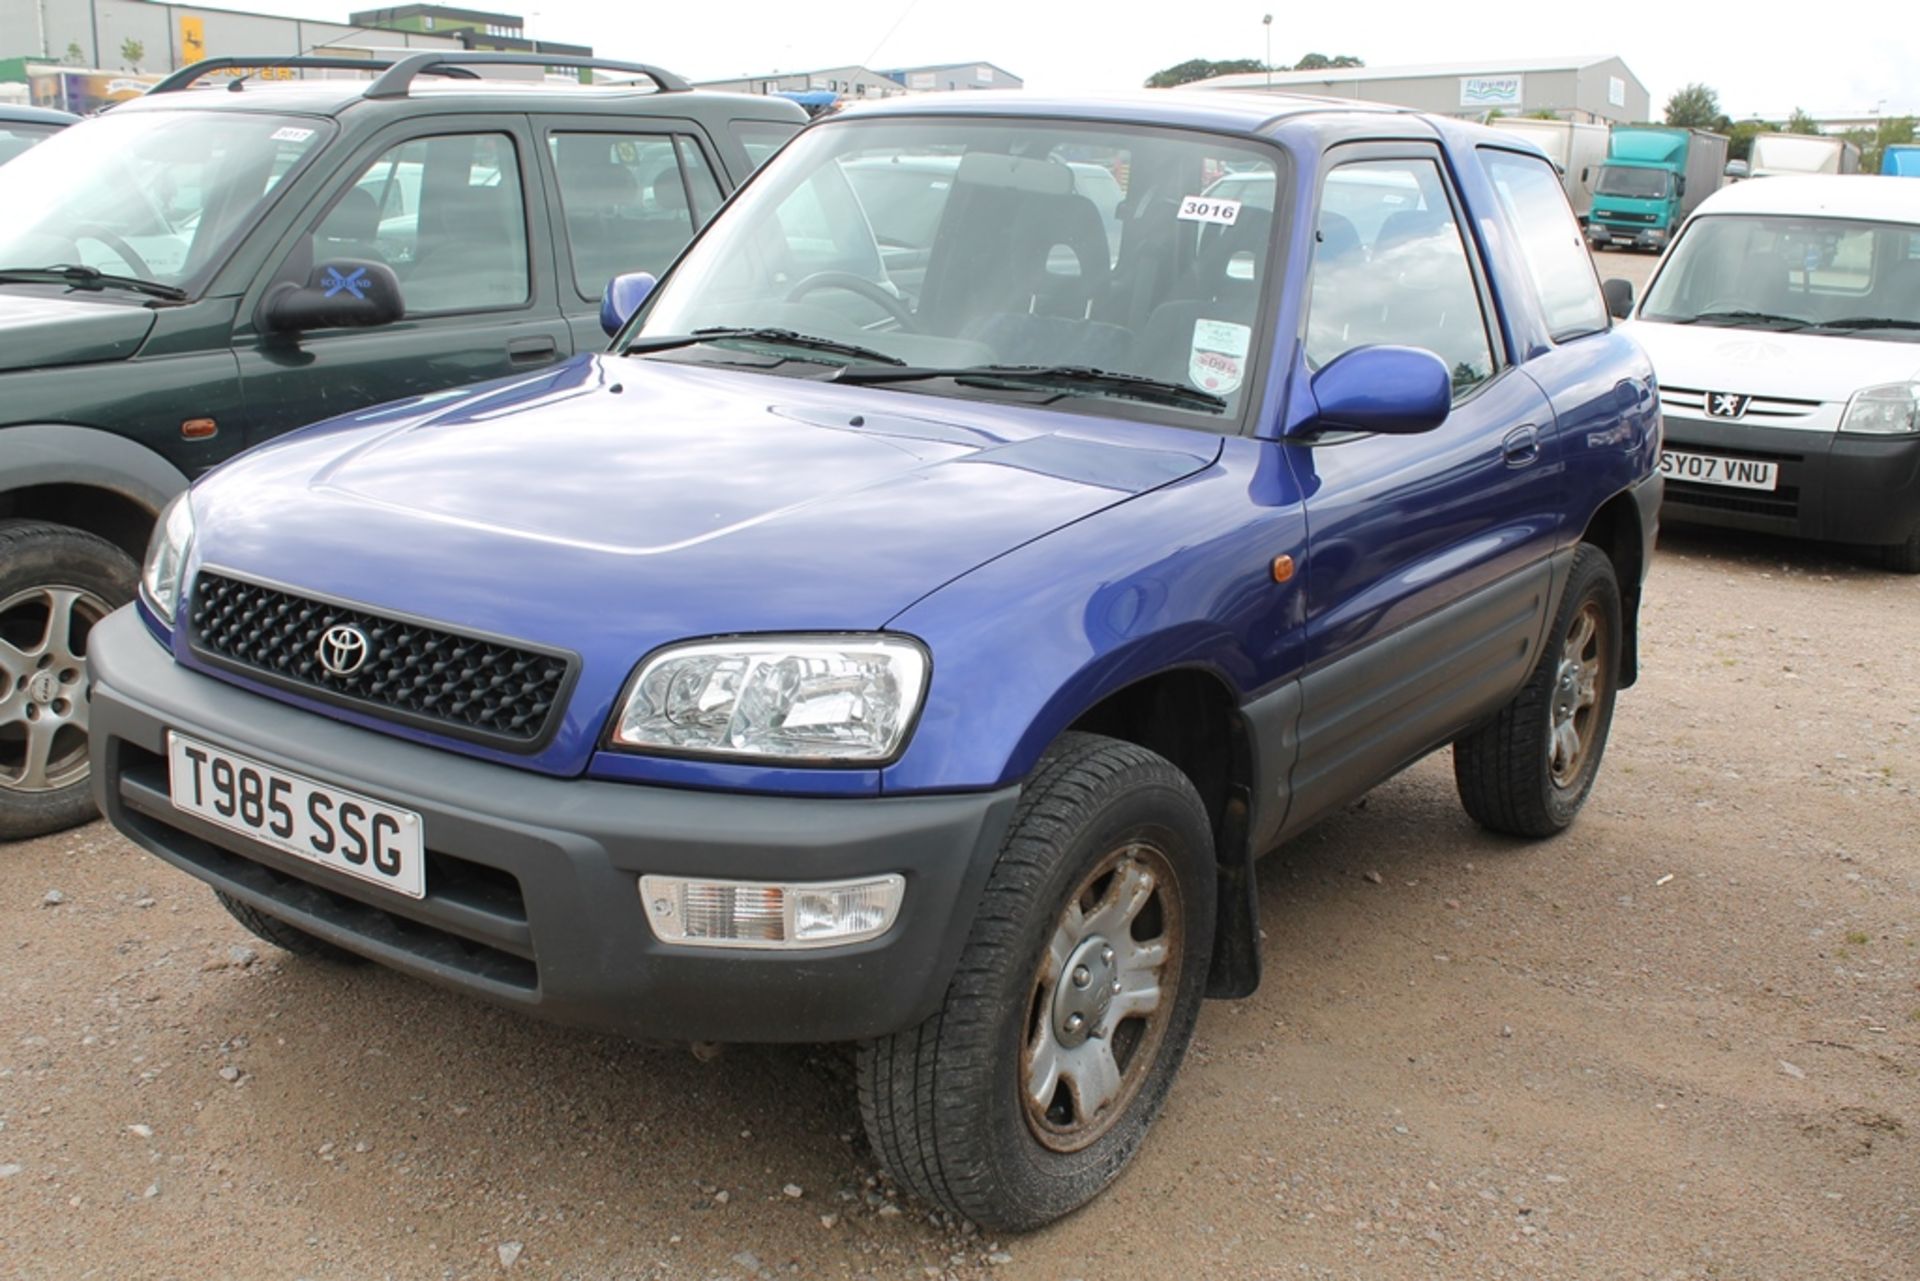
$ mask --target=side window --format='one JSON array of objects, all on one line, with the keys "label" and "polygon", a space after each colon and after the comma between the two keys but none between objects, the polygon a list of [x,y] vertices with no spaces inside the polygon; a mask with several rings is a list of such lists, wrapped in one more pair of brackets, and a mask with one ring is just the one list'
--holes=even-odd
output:
[{"label": "side window", "polygon": [[1325,179],[1318,219],[1307,326],[1306,357],[1316,370],[1353,347],[1375,344],[1405,345],[1435,352],[1451,371],[1456,398],[1492,376],[1493,362],[1485,315],[1442,175],[1432,160],[1384,159],[1344,163]]},{"label": "side window", "polygon": [[498,133],[417,138],[390,148],[365,169],[317,225],[312,239],[315,261],[341,256],[383,262],[396,272],[408,315],[492,309],[522,305],[530,298],[526,220],[516,150],[511,138]]},{"label": "side window", "polygon": [[731,126],[736,138],[744,149],[753,168],[758,168],[799,132],[800,125],[763,121],[735,120]]},{"label": "side window", "polygon": [[1560,341],[1609,328],[1609,317],[1593,264],[1558,177],[1545,161],[1498,149],[1481,149],[1481,161],[1516,233],[1553,340]]},{"label": "side window", "polygon": [[549,143],[556,171],[576,289],[584,298],[598,298],[613,277],[633,271],[663,272],[693,236],[695,217],[673,135],[620,134],[567,132],[550,135]]}]

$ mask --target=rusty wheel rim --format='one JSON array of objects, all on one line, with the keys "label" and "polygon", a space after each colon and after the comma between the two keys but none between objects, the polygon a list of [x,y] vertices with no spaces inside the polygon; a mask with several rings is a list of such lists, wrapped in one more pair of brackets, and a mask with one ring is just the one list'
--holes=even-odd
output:
[{"label": "rusty wheel rim", "polygon": [[1028,1128],[1043,1146],[1062,1153],[1082,1150],[1109,1132],[1127,1110],[1150,1074],[1173,1011],[1180,980],[1181,890],[1165,852],[1147,841],[1132,841],[1112,851],[1078,884],[1056,922],[1033,983],[1020,1062],[1019,1088]]}]

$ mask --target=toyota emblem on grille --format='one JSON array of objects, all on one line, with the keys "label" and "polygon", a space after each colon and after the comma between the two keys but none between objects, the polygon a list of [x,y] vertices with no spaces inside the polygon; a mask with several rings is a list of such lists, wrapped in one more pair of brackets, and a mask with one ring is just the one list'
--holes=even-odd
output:
[{"label": "toyota emblem on grille", "polygon": [[1737,419],[1742,418],[1751,401],[1752,396],[1729,393],[1711,392],[1707,396],[1707,409],[1710,416],[1727,419]]},{"label": "toyota emblem on grille", "polygon": [[365,663],[369,655],[369,641],[365,633],[355,626],[341,624],[329,627],[323,634],[319,642],[318,653],[321,664],[331,674],[344,677],[357,672]]}]

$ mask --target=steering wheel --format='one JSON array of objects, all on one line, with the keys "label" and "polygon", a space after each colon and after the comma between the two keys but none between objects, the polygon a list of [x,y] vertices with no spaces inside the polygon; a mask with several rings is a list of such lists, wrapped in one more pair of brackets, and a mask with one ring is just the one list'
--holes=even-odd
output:
[{"label": "steering wheel", "polygon": [[915,318],[902,301],[872,281],[851,272],[830,270],[816,273],[801,280],[786,295],[786,302],[797,302],[811,293],[824,288],[837,288],[860,295],[879,306],[907,332],[918,332]]},{"label": "steering wheel", "polygon": [[153,278],[154,273],[151,267],[127,241],[116,233],[102,226],[89,224],[74,228],[69,234],[76,244],[82,240],[95,240],[105,245],[128,266],[135,275],[148,279]]}]

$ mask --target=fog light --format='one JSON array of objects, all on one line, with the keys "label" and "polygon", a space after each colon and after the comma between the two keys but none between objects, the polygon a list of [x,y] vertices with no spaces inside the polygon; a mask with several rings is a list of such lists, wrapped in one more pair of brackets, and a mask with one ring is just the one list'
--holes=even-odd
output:
[{"label": "fog light", "polygon": [[651,875],[640,877],[639,890],[651,928],[660,940],[675,944],[753,948],[801,949],[857,942],[883,934],[895,921],[904,895],[904,878],[896,873],[875,878],[836,882],[775,883],[696,879]]}]

